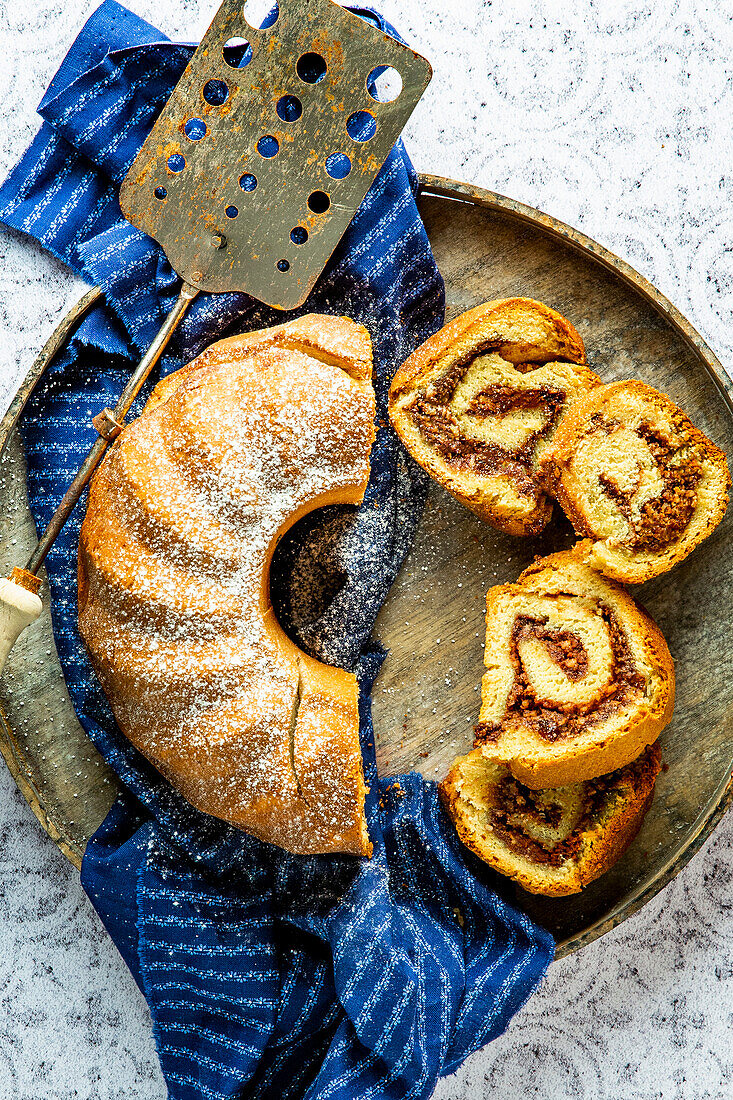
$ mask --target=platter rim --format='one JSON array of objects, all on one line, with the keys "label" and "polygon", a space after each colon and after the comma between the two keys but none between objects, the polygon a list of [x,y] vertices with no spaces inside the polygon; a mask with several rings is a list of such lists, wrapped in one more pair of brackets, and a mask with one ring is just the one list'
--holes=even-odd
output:
[{"label": "platter rim", "polygon": [[[733,419],[733,382],[727,375],[720,361],[690,322],[662,293],[625,261],[580,231],[538,209],[482,187],[430,174],[419,174],[419,197],[434,197],[470,204],[530,226],[611,271],[643,298],[677,332],[715,384],[729,413]],[[642,885],[613,910],[581,931],[557,943],[555,959],[562,958],[589,944],[637,912],[679,873],[699,850],[717,826],[733,800],[733,760],[729,774],[722,779],[715,796],[702,811],[686,838],[671,853],[669,859],[652,880]],[[0,751],[18,787],[44,830],[75,867],[80,870],[84,850],[62,823],[54,819],[53,810],[44,800],[8,719],[0,706]],[[84,317],[104,297],[101,288],[93,287],[67,312],[44,345],[20,385],[7,411],[0,421],[0,456],[4,450],[36,385]]]}]

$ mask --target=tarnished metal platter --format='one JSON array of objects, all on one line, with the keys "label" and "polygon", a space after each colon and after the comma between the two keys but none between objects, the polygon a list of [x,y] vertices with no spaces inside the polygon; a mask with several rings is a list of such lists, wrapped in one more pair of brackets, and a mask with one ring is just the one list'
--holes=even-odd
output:
[{"label": "tarnished metal platter", "polygon": [[[583,335],[592,368],[606,380],[635,376],[670,394],[714,441],[733,458],[733,388],[711,350],[671,304],[627,265],[576,231],[535,210],[481,189],[433,177],[422,177],[421,210],[447,290],[448,318],[485,300],[515,293],[536,297],[566,314]],[[577,949],[630,916],[676,874],[709,835],[730,802],[733,753],[733,515],[729,514],[714,535],[677,569],[640,589],[638,594],[664,631],[677,665],[677,703],[674,720],[661,738],[667,770],[659,777],[655,800],[638,838],[615,868],[575,898],[538,899],[503,884],[516,901],[557,936],[559,956]],[[454,756],[470,747],[481,678],[484,595],[489,586],[513,580],[533,557],[572,544],[570,527],[555,522],[539,540],[520,540],[497,534],[434,485],[415,543],[378,620],[376,634],[391,651],[375,684],[374,711],[380,769],[384,775],[414,767],[430,778],[442,778]],[[78,867],[86,843],[113,801],[117,781],[85,737],[73,713],[58,664],[47,611],[15,647],[2,682],[0,749],[19,785],[46,830]],[[23,458],[12,428],[23,402],[57,348],[98,292],[92,292],[72,311],[29,372],[28,379],[0,428],[0,444],[8,440],[0,472],[0,571],[21,562],[35,537],[27,507]]]}]

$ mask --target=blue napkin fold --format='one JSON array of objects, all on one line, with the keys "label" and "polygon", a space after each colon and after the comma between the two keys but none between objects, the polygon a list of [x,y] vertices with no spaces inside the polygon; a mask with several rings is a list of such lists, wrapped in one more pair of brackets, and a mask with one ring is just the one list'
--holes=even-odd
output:
[{"label": "blue napkin fold", "polygon": [[[502,1031],[543,975],[554,950],[550,935],[502,900],[492,888],[491,874],[462,848],[437,799],[436,786],[415,773],[381,781],[377,778],[369,690],[385,654],[368,639],[377,613],[409,547],[425,498],[425,477],[406,457],[388,424],[385,399],[395,367],[443,321],[444,292],[417,209],[415,174],[400,142],[394,148],[303,310],[350,315],[367,326],[374,342],[378,428],[366,501],[355,513],[327,510],[299,524],[280,558],[278,611],[304,649],[357,672],[361,687],[361,736],[368,784],[367,814],[374,858],[290,856],[190,807],[120,733],[88,663],[76,624],[76,549],[83,508],[70,521],[47,559],[55,637],[67,684],[82,726],[127,786],[86,851],[81,881],[149,1002],[163,1074],[174,1100],[241,1097],[346,1100],[428,1097],[437,1080]],[[177,44],[112,0],[106,0],[83,28],[39,106],[45,124],[0,191],[0,220],[35,237],[79,274],[105,288],[105,303],[87,317],[33,396],[23,422],[31,505],[39,527],[44,526],[94,437],[90,417],[117,397],[128,369],[151,341],[180,284],[158,244],[123,221],[117,197],[121,180],[191,55],[193,46]],[[197,298],[159,367],[161,375],[182,365],[215,339],[280,322],[284,317],[243,294]],[[325,579],[322,606],[305,614],[288,592],[287,575],[313,557],[338,573],[338,586]],[[369,9],[351,9],[393,34],[392,28]]]}]

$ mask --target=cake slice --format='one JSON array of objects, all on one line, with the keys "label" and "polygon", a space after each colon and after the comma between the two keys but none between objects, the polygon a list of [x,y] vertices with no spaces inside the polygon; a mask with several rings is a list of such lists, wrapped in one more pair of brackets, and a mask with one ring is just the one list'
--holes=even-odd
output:
[{"label": "cake slice", "polygon": [[536,790],[529,789],[513,777],[507,765],[494,760],[490,746],[481,746],[456,761],[440,788],[441,798],[462,842],[486,863],[530,892],[554,897],[575,893],[609,869],[621,856],[639,830],[652,798],[661,757],[658,744],[650,745],[636,761],[608,775],[567,786]]},{"label": "cake slice", "polygon": [[684,558],[718,526],[727,508],[730,485],[730,475],[725,455],[691,421],[670,398],[639,381],[623,381],[598,387],[579,396],[558,427],[553,442],[542,457],[546,484],[557,498],[579,534],[590,537],[588,562],[610,577],[628,583],[641,583],[669,570]]},{"label": "cake slice", "polygon": [[671,720],[674,702],[674,665],[664,638],[656,624],[623,588],[589,567],[582,542],[570,550],[539,559],[521,574],[517,583],[493,587],[487,594],[485,662],[477,740],[491,746],[493,758],[506,764],[514,777],[533,789],[565,786],[611,772],[635,760]]},{"label": "cake slice", "polygon": [[543,530],[552,515],[553,503],[544,490],[540,474],[544,453],[550,445],[569,402],[601,382],[586,365],[583,341],[570,323],[557,312],[534,300],[519,297],[489,302],[458,317],[419,347],[396,373],[390,392],[390,415],[394,428],[415,460],[448,491],[487,522],[511,535],[534,535]]}]

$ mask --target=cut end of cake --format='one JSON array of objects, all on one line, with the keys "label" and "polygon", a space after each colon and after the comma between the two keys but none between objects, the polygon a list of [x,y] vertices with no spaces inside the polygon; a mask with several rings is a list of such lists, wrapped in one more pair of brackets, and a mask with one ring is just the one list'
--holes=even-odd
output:
[{"label": "cut end of cake", "polygon": [[532,790],[516,780],[507,765],[495,759],[489,746],[481,746],[456,761],[440,788],[441,799],[463,843],[481,859],[531,893],[557,897],[578,892],[609,869],[619,859],[638,832],[650,803],[661,764],[660,746],[654,744],[625,768],[592,780],[556,788]]},{"label": "cut end of cake", "polygon": [[557,312],[532,299],[514,298],[489,302],[460,316],[423,344],[396,373],[390,392],[390,417],[397,433],[416,461],[462,503],[498,529],[513,535],[537,535],[551,519],[553,504],[544,490],[544,457],[569,403],[601,380],[586,366],[584,346],[573,326]]},{"label": "cut end of cake", "polygon": [[624,381],[601,386],[580,396],[569,411],[546,454],[546,482],[580,535],[589,538],[588,562],[609,577],[627,583],[642,583],[670,570],[715,530],[726,512],[731,482],[726,456],[689,419],[670,398],[639,381]]},{"label": "cut end of cake", "polygon": [[674,664],[660,629],[624,588],[590,568],[583,543],[569,550],[540,559],[521,574],[516,584],[493,587],[487,595],[485,662],[477,740],[489,745],[519,781],[533,788],[560,787],[610,772],[637,758],[671,720],[674,703]]}]

